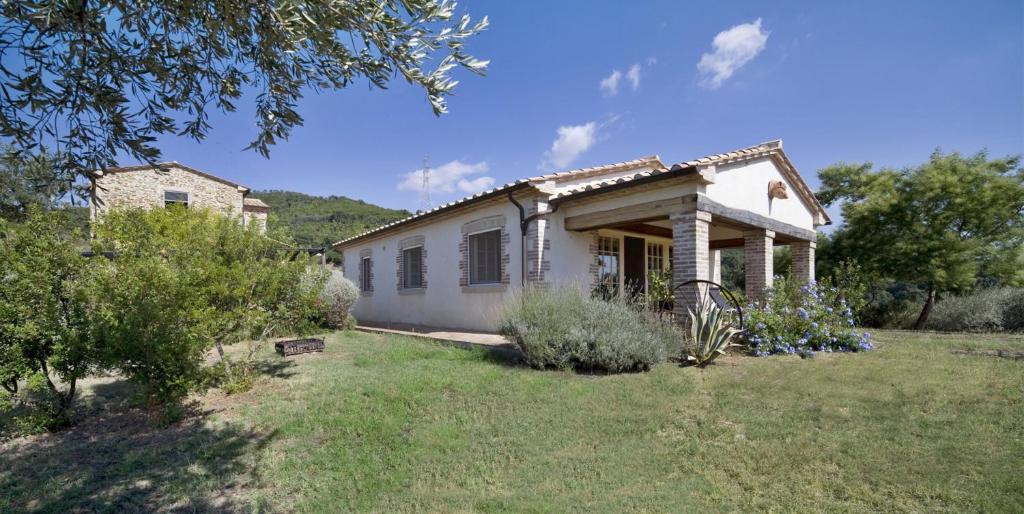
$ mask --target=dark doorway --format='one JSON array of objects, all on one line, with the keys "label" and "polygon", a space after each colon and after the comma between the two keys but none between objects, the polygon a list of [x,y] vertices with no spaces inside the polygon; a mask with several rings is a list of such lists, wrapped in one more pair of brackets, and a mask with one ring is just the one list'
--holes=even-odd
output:
[{"label": "dark doorway", "polygon": [[639,238],[626,236],[624,239],[623,271],[625,290],[628,293],[636,295],[645,293],[646,282],[645,278],[646,244],[644,238]]}]

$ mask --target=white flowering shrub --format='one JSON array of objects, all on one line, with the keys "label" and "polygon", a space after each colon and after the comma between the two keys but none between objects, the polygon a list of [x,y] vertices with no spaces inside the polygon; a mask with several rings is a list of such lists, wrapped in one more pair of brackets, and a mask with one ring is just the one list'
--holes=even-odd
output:
[{"label": "white flowering shrub", "polygon": [[324,321],[327,326],[337,329],[344,329],[349,328],[350,313],[360,293],[356,285],[337,270],[332,270],[320,294],[319,301]]},{"label": "white flowering shrub", "polygon": [[834,287],[812,283],[799,287],[781,277],[775,277],[775,287],[768,290],[760,304],[747,304],[744,337],[755,356],[765,356],[781,354],[798,354],[803,357],[813,356],[817,352],[854,352],[874,349],[868,333],[859,334],[853,329],[854,321],[853,312],[839,290]]}]

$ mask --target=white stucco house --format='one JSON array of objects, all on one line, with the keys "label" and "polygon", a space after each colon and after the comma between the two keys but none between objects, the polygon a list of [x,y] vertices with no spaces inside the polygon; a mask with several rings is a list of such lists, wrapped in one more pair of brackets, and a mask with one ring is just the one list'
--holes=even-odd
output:
[{"label": "white stucco house", "polygon": [[[773,246],[791,245],[794,278],[813,280],[816,228],[831,221],[777,140],[742,149],[670,165],[653,156],[607,165],[544,175],[520,180],[423,212],[336,243],[333,247],[343,254],[343,271],[363,292],[353,311],[359,321],[378,325],[407,324],[467,330],[494,331],[503,303],[525,284],[553,285],[571,283],[617,291],[645,288],[649,271],[671,269],[674,284],[693,279],[720,281],[720,249],[744,248],[747,296],[753,298],[773,283]],[[695,301],[697,292],[677,295],[674,309],[681,315]]]}]

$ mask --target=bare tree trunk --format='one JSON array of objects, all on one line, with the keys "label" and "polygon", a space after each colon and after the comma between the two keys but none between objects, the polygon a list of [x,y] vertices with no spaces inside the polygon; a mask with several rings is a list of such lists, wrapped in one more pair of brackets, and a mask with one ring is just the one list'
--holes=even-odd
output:
[{"label": "bare tree trunk", "polygon": [[929,284],[926,301],[918,317],[913,326],[913,330],[921,330],[924,328],[935,302],[936,294],[933,286]]},{"label": "bare tree trunk", "polygon": [[231,366],[229,360],[226,359],[222,344],[219,339],[215,343],[221,362],[224,364],[225,368],[226,374],[230,376],[231,374]]}]

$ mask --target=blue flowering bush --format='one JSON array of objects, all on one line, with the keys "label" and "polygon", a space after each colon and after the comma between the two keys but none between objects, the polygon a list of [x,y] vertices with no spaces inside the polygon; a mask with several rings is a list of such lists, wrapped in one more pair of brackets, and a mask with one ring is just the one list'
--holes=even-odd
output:
[{"label": "blue flowering bush", "polygon": [[874,349],[868,333],[859,334],[853,329],[854,323],[853,312],[840,290],[825,283],[812,283],[799,287],[795,283],[776,276],[774,287],[766,291],[762,300],[757,304],[748,304],[745,310],[746,318],[744,338],[756,357],[783,354],[797,354],[803,357],[811,357],[817,352],[854,352]]}]

